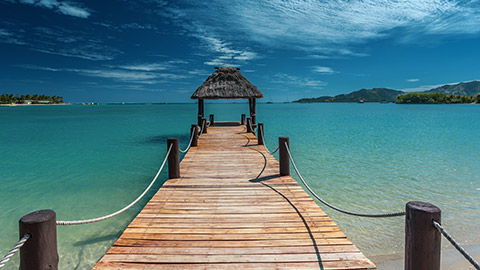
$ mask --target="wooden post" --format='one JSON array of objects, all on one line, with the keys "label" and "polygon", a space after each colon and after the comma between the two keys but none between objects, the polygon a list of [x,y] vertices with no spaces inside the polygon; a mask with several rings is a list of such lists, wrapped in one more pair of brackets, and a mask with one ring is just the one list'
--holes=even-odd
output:
[{"label": "wooden post", "polygon": [[253,132],[251,122],[251,118],[248,117],[246,120],[246,123],[247,133],[251,133]]},{"label": "wooden post", "polygon": [[202,99],[198,99],[198,125],[201,125],[201,122],[204,116],[204,100]]},{"label": "wooden post", "polygon": [[257,137],[258,145],[264,145],[264,140],[263,142],[264,134],[264,125],[263,123],[259,123],[258,126],[257,133]]},{"label": "wooden post", "polygon": [[441,234],[434,226],[431,220],[435,220],[440,223],[441,221],[441,210],[434,205],[428,203],[413,201],[406,204],[405,249],[405,270],[440,270],[441,244]]},{"label": "wooden post", "polygon": [[39,270],[50,269],[54,270],[58,269],[59,256],[57,250],[56,217],[56,213],[51,210],[39,210],[23,216],[19,221],[19,233],[21,238],[26,234],[32,235],[20,250],[20,270]]},{"label": "wooden post", "polygon": [[207,133],[207,123],[205,118],[203,118],[202,121],[203,129],[203,133]]},{"label": "wooden post", "polygon": [[192,124],[191,127],[191,137],[193,133],[193,137],[192,141],[191,146],[194,147],[198,146],[198,125],[196,125]]},{"label": "wooden post", "polygon": [[212,114],[210,114],[210,125],[213,126],[214,126],[214,115]]},{"label": "wooden post", "polygon": [[256,98],[252,98],[252,108],[251,112],[252,126],[255,126],[256,124]]},{"label": "wooden post", "polygon": [[241,125],[245,125],[245,122],[246,116],[247,115],[243,114],[241,116]]},{"label": "wooden post", "polygon": [[168,138],[167,141],[167,152],[170,147],[172,144],[172,148],[170,153],[168,157],[168,165],[169,179],[176,178],[180,178],[179,157],[179,145],[178,138]]},{"label": "wooden post", "polygon": [[[283,176],[290,175],[290,164],[289,157],[286,146],[290,147],[289,146],[289,137],[279,137],[279,163],[280,175]],[[287,146],[285,144],[286,142]]]}]

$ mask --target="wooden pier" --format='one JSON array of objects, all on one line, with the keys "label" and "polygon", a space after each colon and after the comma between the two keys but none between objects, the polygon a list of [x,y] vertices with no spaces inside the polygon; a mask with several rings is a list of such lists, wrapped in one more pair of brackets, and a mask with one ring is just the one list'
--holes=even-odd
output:
[{"label": "wooden pier", "polygon": [[[163,185],[93,269],[159,269],[163,268],[186,269],[376,269],[374,264],[368,259],[347,239],[345,235],[291,176],[279,176],[279,162],[257,143],[257,138],[238,123],[216,123],[216,126],[209,127],[208,132],[199,137],[198,146],[190,148],[180,165],[180,178],[170,179]],[[263,168],[263,173],[257,178]]]}]

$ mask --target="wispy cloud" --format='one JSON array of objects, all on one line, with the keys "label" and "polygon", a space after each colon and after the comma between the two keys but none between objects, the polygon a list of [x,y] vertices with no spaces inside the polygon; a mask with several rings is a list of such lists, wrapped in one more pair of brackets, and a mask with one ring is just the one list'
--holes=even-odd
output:
[{"label": "wispy cloud", "polygon": [[[232,43],[252,42],[270,48],[294,48],[308,52],[310,57],[326,58],[332,55],[355,56],[364,56],[364,52],[356,52],[355,48],[369,40],[387,37],[391,37],[403,42],[407,37],[418,36],[442,34],[454,35],[480,33],[480,9],[477,1],[435,0],[407,0],[403,1],[385,0],[374,1],[370,0],[329,0],[325,1],[309,0],[275,0],[267,1],[245,0],[228,2],[218,1],[208,5],[202,2],[190,3],[188,8],[177,8],[170,6],[162,6],[163,15],[176,19],[190,31],[196,31],[201,35],[207,33],[211,36],[219,36]],[[205,16],[205,14],[214,14],[214,16]],[[234,17],[234,23],[225,23],[231,22]]]},{"label": "wispy cloud", "polygon": [[337,73],[336,71],[329,67],[321,66],[314,66],[313,69],[314,72],[325,74],[330,74]]},{"label": "wispy cloud", "polygon": [[75,17],[82,18],[87,18],[91,15],[91,11],[87,8],[83,7],[80,3],[70,1],[46,0],[20,0],[19,3],[33,5],[53,10],[58,13]]},{"label": "wispy cloud", "polygon": [[256,53],[252,51],[246,50],[236,49],[232,48],[232,45],[218,38],[209,36],[196,35],[199,39],[203,41],[204,45],[208,50],[217,56],[213,59],[204,63],[212,66],[228,66],[237,67],[246,62],[254,59],[258,57]]},{"label": "wispy cloud", "polygon": [[413,79],[408,79],[405,81],[410,82],[417,82],[420,80],[417,78],[411,78]]},{"label": "wispy cloud", "polygon": [[85,76],[110,79],[117,81],[133,83],[146,84],[153,84],[160,83],[168,81],[184,79],[188,77],[182,74],[167,73],[169,72],[163,73],[134,69],[108,68],[81,69],[69,68],[56,68],[34,65],[26,64],[21,65],[17,65],[17,67],[29,69],[46,71],[57,72],[71,72],[79,74]]},{"label": "wispy cloud", "polygon": [[18,35],[9,31],[5,29],[0,28],[0,43],[6,43],[10,44],[23,45],[27,44],[27,43],[19,39]]},{"label": "wispy cloud", "polygon": [[327,85],[327,83],[323,81],[311,79],[312,78],[303,78],[291,75],[284,73],[278,73],[273,76],[273,78],[272,83],[285,84],[299,86],[309,87],[314,88],[322,88],[322,87]]}]

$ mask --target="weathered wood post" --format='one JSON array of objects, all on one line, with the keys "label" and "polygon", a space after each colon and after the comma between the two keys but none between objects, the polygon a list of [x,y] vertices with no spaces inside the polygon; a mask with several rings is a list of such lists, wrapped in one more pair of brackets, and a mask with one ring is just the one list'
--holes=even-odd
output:
[{"label": "weathered wood post", "polygon": [[57,250],[56,216],[55,212],[51,210],[40,210],[28,214],[22,217],[19,221],[19,234],[21,239],[26,234],[32,235],[20,250],[20,270],[41,270],[50,269],[54,270],[58,269],[59,256]]},{"label": "weathered wood post", "polygon": [[214,114],[210,114],[210,125],[213,126],[214,126]]},{"label": "weathered wood post", "polygon": [[252,107],[251,116],[252,122],[252,126],[256,125],[256,98],[252,98]]},{"label": "weathered wood post", "polygon": [[247,133],[251,133],[253,132],[252,127],[251,118],[247,117],[249,118],[246,118],[246,123]]},{"label": "weathered wood post", "polygon": [[169,179],[175,178],[179,178],[180,177],[179,158],[179,143],[178,138],[168,138],[167,141],[167,152],[170,147],[171,144],[172,146],[170,153],[168,157],[168,167]]},{"label": "weathered wood post", "polygon": [[204,100],[202,99],[198,99],[198,125],[200,125],[203,123],[201,122],[204,116]]},{"label": "weathered wood post", "polygon": [[241,125],[244,125],[245,123],[246,116],[247,115],[243,114],[241,116]]},{"label": "weathered wood post", "polygon": [[258,145],[264,145],[264,140],[263,142],[264,134],[264,125],[263,123],[259,123],[258,126],[257,133],[257,137]]},{"label": "weathered wood post", "polygon": [[406,207],[405,246],[405,270],[440,270],[441,242],[441,234],[434,226],[432,222],[434,220],[440,223],[441,221],[441,210],[433,204],[421,202],[413,201],[407,203]]},{"label": "weathered wood post", "polygon": [[194,147],[198,146],[198,125],[192,124],[191,127],[191,137],[193,133],[193,137],[192,141],[191,146]]},{"label": "weathered wood post", "polygon": [[287,151],[287,147],[289,147],[289,137],[279,137],[279,163],[280,175],[283,176],[290,175],[290,167],[289,156]]},{"label": "weathered wood post", "polygon": [[202,119],[203,133],[207,133],[207,122],[205,118]]}]

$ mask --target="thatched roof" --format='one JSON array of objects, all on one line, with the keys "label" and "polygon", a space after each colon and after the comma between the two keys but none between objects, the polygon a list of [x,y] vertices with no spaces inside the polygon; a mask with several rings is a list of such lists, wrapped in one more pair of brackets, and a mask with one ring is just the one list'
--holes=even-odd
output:
[{"label": "thatched roof", "polygon": [[225,99],[248,98],[262,98],[263,94],[259,91],[257,87],[252,84],[240,73],[239,68],[225,67],[220,67],[211,75],[207,79],[194,93],[191,98],[194,99]]}]

